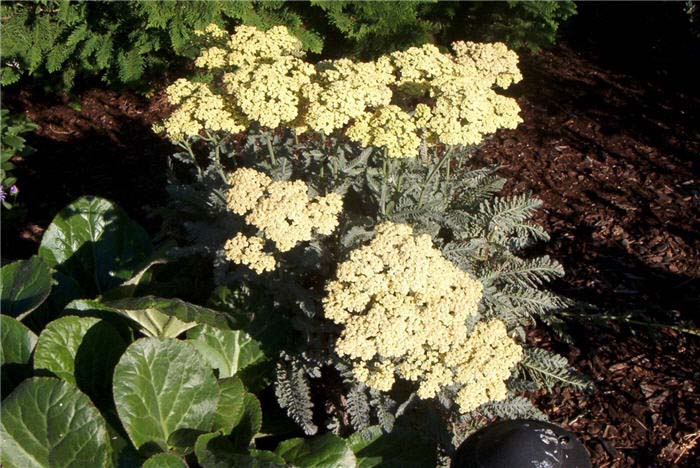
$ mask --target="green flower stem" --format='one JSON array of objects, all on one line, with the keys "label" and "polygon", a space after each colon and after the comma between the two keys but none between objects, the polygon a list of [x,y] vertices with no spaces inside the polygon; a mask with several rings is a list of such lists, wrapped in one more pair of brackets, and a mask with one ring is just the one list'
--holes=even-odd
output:
[{"label": "green flower stem", "polygon": [[447,160],[446,165],[446,180],[449,181],[450,179],[450,172],[451,166],[452,154],[450,151],[450,155]]},{"label": "green flower stem", "polygon": [[380,200],[380,211],[382,215],[386,215],[386,198],[388,171],[388,164],[386,150],[385,148],[382,159],[383,173],[381,189]]},{"label": "green flower stem", "polygon": [[193,163],[196,168],[198,174],[198,178],[201,179],[202,177],[202,171],[192,150],[191,147],[187,141],[180,141],[182,142],[178,142],[178,145],[187,151],[187,152],[191,158]]},{"label": "green flower stem", "polygon": [[214,159],[214,164],[218,173],[222,179],[222,181],[227,182],[227,178],[223,171],[222,166],[220,162],[221,150],[221,144],[223,143],[223,139],[219,141],[216,136],[211,134],[207,131],[208,141],[214,145],[214,150],[215,154]]},{"label": "green flower stem", "polygon": [[434,177],[439,171],[447,160],[450,159],[454,148],[450,145],[443,156],[438,163],[429,174],[424,185],[421,190],[418,201],[418,207],[422,206],[425,191],[432,181]]},{"label": "green flower stem", "polygon": [[276,165],[276,160],[273,147],[272,140],[272,136],[271,132],[269,132],[266,139],[267,141],[267,145],[268,151],[272,165]]}]

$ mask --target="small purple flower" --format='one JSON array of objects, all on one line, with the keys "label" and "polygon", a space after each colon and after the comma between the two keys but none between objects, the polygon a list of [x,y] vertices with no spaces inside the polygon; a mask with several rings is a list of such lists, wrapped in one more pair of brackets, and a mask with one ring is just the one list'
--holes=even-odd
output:
[{"label": "small purple flower", "polygon": [[0,202],[4,202],[6,198],[6,194],[2,185],[0,185]]},{"label": "small purple flower", "polygon": [[9,193],[12,195],[17,195],[19,191],[18,187],[16,185],[12,185]]}]

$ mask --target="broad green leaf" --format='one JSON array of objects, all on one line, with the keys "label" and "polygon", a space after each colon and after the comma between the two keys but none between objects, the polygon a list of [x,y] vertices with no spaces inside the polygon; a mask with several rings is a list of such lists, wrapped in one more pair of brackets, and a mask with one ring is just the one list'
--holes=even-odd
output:
[{"label": "broad green leaf", "polygon": [[117,311],[105,305],[98,300],[78,299],[70,302],[62,311],[61,316],[95,317],[103,320],[109,323],[118,331],[121,336],[127,343],[133,341],[134,332],[132,328],[138,328],[138,324],[132,321]]},{"label": "broad green leaf", "polygon": [[34,369],[49,371],[68,382],[73,384],[92,397],[94,401],[104,403],[109,401],[113,368],[118,361],[126,346],[119,334],[108,322],[92,317],[65,316],[49,323],[39,337],[34,354]]},{"label": "broad green leaf", "polygon": [[233,430],[230,437],[239,451],[245,450],[249,447],[252,440],[259,432],[262,426],[262,409],[259,401],[256,396],[250,393],[246,393],[243,402],[243,414],[239,422]]},{"label": "broad green leaf", "polygon": [[109,291],[102,296],[102,300],[115,300],[128,297],[133,297],[141,284],[148,281],[151,276],[149,270],[156,265],[166,264],[168,260],[164,258],[157,257],[146,262],[134,275],[119,286]]},{"label": "broad green leaf", "polygon": [[246,393],[243,385],[240,379],[235,376],[230,378],[222,379],[218,381],[220,392],[220,397],[214,418],[213,429],[221,432],[226,435],[230,434],[235,426],[240,422],[245,410],[245,404],[244,402]]},{"label": "broad green leaf", "polygon": [[174,298],[162,298],[151,296],[134,298],[128,298],[112,301],[106,301],[104,305],[127,317],[138,324],[141,332],[148,336],[164,338],[174,337],[200,324],[206,324],[217,328],[230,329],[232,322],[226,314],[204,307],[196,305]]},{"label": "broad green leaf", "polygon": [[186,343],[172,339],[162,340],[151,338],[143,338],[130,345],[115,368],[113,387],[114,399],[121,422],[137,449],[150,442],[157,444],[164,451],[168,449],[167,442],[171,434],[180,429],[210,430],[219,398],[219,390],[212,372],[192,346]]},{"label": "broad green leaf", "polygon": [[148,459],[142,466],[142,468],[187,468],[187,466],[183,459],[178,456],[174,454],[166,453],[161,453],[153,456]]},{"label": "broad green leaf", "polygon": [[3,315],[0,315],[0,359],[2,366],[0,388],[3,397],[9,393],[21,382],[32,375],[30,362],[38,337],[23,324],[14,318]]},{"label": "broad green leaf", "polygon": [[200,325],[188,331],[187,335],[192,345],[196,347],[207,360],[213,369],[217,369],[220,378],[232,377],[237,374],[240,370],[264,360],[265,356],[260,343],[255,340],[243,331],[237,330],[222,330],[206,325]]},{"label": "broad green leaf", "polygon": [[45,301],[51,290],[51,271],[47,262],[39,256],[34,256],[27,260],[20,260],[3,266],[0,272],[0,281],[1,285],[0,296],[0,311],[5,315],[16,317],[20,320],[35,309]]},{"label": "broad green leaf", "polygon": [[415,468],[427,467],[433,467],[437,465],[435,448],[421,438],[419,434],[395,429],[392,433],[384,433],[379,426],[373,426],[364,431],[353,434],[346,440],[357,458],[357,468],[370,468],[380,466],[395,466]]},{"label": "broad green leaf", "polygon": [[356,463],[355,456],[345,440],[331,433],[310,438],[312,439],[296,438],[287,440],[280,443],[275,452],[290,464],[302,468],[313,468],[354,467]]},{"label": "broad green leaf", "polygon": [[88,397],[71,384],[55,378],[32,378],[24,382],[3,401],[2,418],[0,425],[0,437],[2,441],[2,450],[1,461],[4,468],[111,467],[111,450],[105,421]]},{"label": "broad green leaf", "polygon": [[284,460],[273,452],[255,450],[251,450],[246,453],[241,453],[239,448],[234,445],[231,440],[217,432],[202,435],[197,440],[195,447],[195,453],[199,464],[204,468],[228,468],[232,467],[241,468],[275,468],[287,466]]},{"label": "broad green leaf", "polygon": [[135,268],[150,255],[152,248],[148,235],[142,227],[133,221],[119,208],[108,200],[92,196],[79,198],[58,213],[44,234],[38,253],[47,260],[49,264],[64,274],[77,280],[91,296],[98,295],[120,284],[135,274]]},{"label": "broad green leaf", "polygon": [[0,333],[1,337],[0,348],[0,364],[28,364],[30,359],[38,338],[32,331],[19,321],[11,317],[4,315],[0,315]]}]

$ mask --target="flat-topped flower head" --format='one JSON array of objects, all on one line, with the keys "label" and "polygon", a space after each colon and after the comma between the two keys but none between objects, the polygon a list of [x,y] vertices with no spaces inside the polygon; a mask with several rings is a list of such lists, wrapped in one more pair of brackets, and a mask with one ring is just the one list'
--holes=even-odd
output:
[{"label": "flat-topped flower head", "polygon": [[287,56],[299,57],[303,56],[301,41],[295,37],[283,26],[276,26],[266,31],[263,31],[251,26],[241,25],[230,38],[226,45],[228,52],[227,60],[229,66],[240,67],[267,60],[273,60]]},{"label": "flat-topped flower head", "polygon": [[286,252],[301,242],[310,240],[316,235],[330,235],[338,225],[338,218],[343,209],[342,197],[335,193],[309,198],[307,185],[302,181],[273,181],[265,174],[249,168],[240,168],[229,176],[230,188],[227,193],[227,205],[229,209],[240,216],[244,216],[247,223],[258,228],[266,239],[271,240],[279,251]]},{"label": "flat-topped flower head", "polygon": [[276,267],[276,261],[273,255],[264,251],[264,240],[258,237],[247,237],[239,232],[235,237],[227,241],[224,248],[226,258],[234,263],[246,265],[259,274],[269,271],[273,271]]},{"label": "flat-topped flower head", "polygon": [[222,131],[230,133],[238,133],[245,129],[244,120],[235,114],[232,108],[222,96],[213,93],[206,84],[193,82],[185,79],[179,79],[166,89],[169,102],[178,106],[174,112],[163,122],[163,127],[169,138],[175,141],[179,141],[199,135],[205,130],[214,131]]},{"label": "flat-topped flower head", "polygon": [[[466,322],[475,319],[483,288],[479,282],[444,258],[439,250],[433,247],[430,235],[414,236],[411,226],[386,222],[378,226],[373,241],[351,252],[348,260],[338,266],[335,280],[328,284],[324,305],[325,317],[344,327],[336,343],[336,352],[352,361],[355,378],[376,390],[389,390],[396,377],[418,382],[418,395],[422,398],[435,397],[446,385],[463,384],[467,390],[461,393],[460,404],[464,412],[470,411],[474,402],[485,403],[484,394],[490,399],[503,399],[501,388],[512,367],[521,357],[520,347],[508,337],[503,323],[496,321],[478,324],[470,333]],[[486,359],[500,359],[491,369],[485,369]],[[474,397],[474,386],[484,385]]]},{"label": "flat-topped flower head", "polygon": [[263,127],[274,128],[294,122],[298,118],[302,93],[302,88],[310,84],[315,68],[297,57],[281,56],[270,62],[244,64],[234,71],[224,75],[224,81],[227,91],[247,118],[258,123]]},{"label": "flat-topped flower head", "polygon": [[342,59],[318,63],[318,72],[311,83],[302,90],[305,98],[308,103],[304,118],[308,126],[316,131],[328,135],[334,131],[343,127],[352,120],[362,115],[367,109],[388,105],[392,97],[392,91],[389,85],[394,82],[393,69],[388,61],[380,59],[374,62],[354,62],[348,59]]},{"label": "flat-topped flower head", "polygon": [[410,158],[417,155],[420,144],[420,139],[417,133],[417,127],[412,117],[395,104],[379,108],[375,113],[365,113],[358,117],[352,125],[347,129],[346,134],[349,138],[360,142],[365,146],[373,146],[385,148],[389,158]]}]

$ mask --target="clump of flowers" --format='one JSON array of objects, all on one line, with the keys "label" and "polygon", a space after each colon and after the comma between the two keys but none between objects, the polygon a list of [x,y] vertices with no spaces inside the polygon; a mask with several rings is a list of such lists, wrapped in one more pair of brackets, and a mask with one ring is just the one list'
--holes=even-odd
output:
[{"label": "clump of flowers", "polygon": [[353,119],[360,117],[367,108],[375,108],[388,105],[392,98],[392,89],[388,86],[395,81],[392,66],[384,57],[376,61],[363,63],[345,59],[318,63],[319,70],[312,83],[303,89],[304,96],[308,104],[304,117],[306,125],[314,130],[327,135],[345,126]]},{"label": "clump of flowers", "polygon": [[204,83],[197,83],[184,79],[179,79],[165,90],[170,102],[179,106],[163,123],[164,129],[169,138],[175,141],[179,141],[198,135],[203,131],[224,131],[230,133],[239,133],[245,129],[244,120],[234,115],[231,109],[223,97],[215,94]]},{"label": "clump of flowers", "polygon": [[304,60],[301,42],[280,25],[264,32],[250,26],[240,26],[230,37],[217,26],[211,25],[199,33],[206,37],[210,46],[202,51],[195,63],[200,67],[221,72],[220,96],[203,84],[177,82],[168,94],[172,103],[181,106],[166,122],[166,131],[171,138],[180,139],[196,135],[203,130],[224,130],[232,133],[243,129],[240,123],[253,122],[271,129],[286,125],[301,133],[309,129],[327,135],[340,130],[349,138],[365,145],[384,148],[390,158],[417,156],[422,136],[428,144],[473,145],[500,128],[514,128],[520,121],[519,108],[515,100],[496,93],[494,87],[505,88],[521,80],[517,55],[501,43],[487,44],[456,41],[452,46],[454,53],[445,53],[431,44],[392,53],[371,62],[357,62],[347,59],[320,62],[314,66]]},{"label": "clump of flowers", "polygon": [[[326,235],[331,234],[338,225],[338,217],[342,210],[343,205],[341,196],[335,193],[309,198],[307,185],[302,181],[273,181],[264,174],[249,168],[243,168],[235,171],[229,178],[230,189],[227,193],[227,205],[230,210],[237,214],[245,217],[246,222],[258,228],[266,238],[273,242],[277,249],[282,252],[288,251],[301,242],[311,240],[315,234]],[[246,262],[233,260],[237,263]]]},{"label": "clump of flowers", "polygon": [[313,66],[296,57],[279,57],[269,63],[261,62],[255,62],[241,66],[235,71],[224,75],[224,82],[227,90],[245,115],[250,119],[257,122],[262,126],[270,128],[276,128],[284,124],[290,124],[298,117],[302,87],[311,83],[311,76],[316,72]]},{"label": "clump of flowers", "polygon": [[391,105],[380,108],[375,113],[364,113],[355,120],[354,124],[349,127],[346,133],[349,138],[360,142],[365,146],[385,147],[387,156],[391,158],[401,158],[412,157],[417,154],[421,141],[417,134],[417,127],[412,117],[396,105]]},{"label": "clump of flowers", "polygon": [[234,263],[246,265],[259,274],[268,271],[273,271],[276,266],[276,261],[272,254],[264,252],[264,240],[258,237],[247,237],[239,232],[235,237],[227,241],[224,248],[226,258]]},{"label": "clump of flowers", "polygon": [[[476,316],[483,289],[481,283],[448,261],[433,245],[429,235],[414,236],[411,226],[386,222],[377,227],[375,238],[368,244],[351,252],[349,260],[338,266],[337,279],[328,284],[324,307],[326,318],[344,326],[336,345],[337,354],[351,358],[356,378],[372,388],[383,391],[391,389],[396,375],[419,383],[418,397],[433,398],[443,387],[457,383],[465,386],[459,398],[461,409],[466,412],[491,399],[502,399],[503,380],[508,377],[502,370],[508,370],[520,359],[519,346],[508,337],[502,323],[496,321],[476,326],[470,337],[467,321]],[[490,359],[499,360],[492,369],[484,369],[484,361]]]}]

